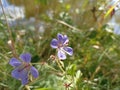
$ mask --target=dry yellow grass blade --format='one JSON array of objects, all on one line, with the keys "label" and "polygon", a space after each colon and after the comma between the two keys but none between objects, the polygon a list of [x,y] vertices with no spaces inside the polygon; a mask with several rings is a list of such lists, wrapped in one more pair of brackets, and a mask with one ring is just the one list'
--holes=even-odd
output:
[{"label": "dry yellow grass blade", "polygon": [[117,1],[114,5],[110,7],[110,8],[106,13],[104,16],[104,19],[110,14],[117,5],[119,1]]}]

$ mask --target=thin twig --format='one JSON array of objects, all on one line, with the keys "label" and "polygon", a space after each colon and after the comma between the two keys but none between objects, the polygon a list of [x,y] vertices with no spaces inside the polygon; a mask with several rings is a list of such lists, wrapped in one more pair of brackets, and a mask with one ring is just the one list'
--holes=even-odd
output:
[{"label": "thin twig", "polygon": [[65,22],[60,20],[57,20],[57,22],[62,24],[72,29],[80,32],[81,30],[77,28],[72,26]]},{"label": "thin twig", "polygon": [[1,7],[3,12],[3,14],[5,18],[7,28],[9,33],[9,37],[11,41],[11,49],[14,57],[18,57],[17,56],[14,43],[12,36],[12,31],[11,33],[10,27],[8,23],[7,18],[5,14],[4,8],[2,4],[2,1],[0,0]]}]

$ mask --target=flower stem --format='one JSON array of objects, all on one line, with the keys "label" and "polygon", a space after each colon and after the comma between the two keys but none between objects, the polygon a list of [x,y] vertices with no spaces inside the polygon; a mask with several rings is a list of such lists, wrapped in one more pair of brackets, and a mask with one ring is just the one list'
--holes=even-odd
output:
[{"label": "flower stem", "polygon": [[59,59],[56,59],[56,61],[59,67],[64,74],[65,72],[60,64]]},{"label": "flower stem", "polygon": [[30,87],[27,85],[25,85],[25,89],[28,90],[30,90]]}]

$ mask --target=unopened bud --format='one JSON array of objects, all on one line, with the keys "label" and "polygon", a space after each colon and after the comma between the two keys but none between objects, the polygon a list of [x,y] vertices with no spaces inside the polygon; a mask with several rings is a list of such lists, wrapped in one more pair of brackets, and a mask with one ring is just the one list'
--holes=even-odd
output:
[{"label": "unopened bud", "polygon": [[50,59],[55,60],[56,56],[55,58],[55,55],[52,55],[51,54]]}]

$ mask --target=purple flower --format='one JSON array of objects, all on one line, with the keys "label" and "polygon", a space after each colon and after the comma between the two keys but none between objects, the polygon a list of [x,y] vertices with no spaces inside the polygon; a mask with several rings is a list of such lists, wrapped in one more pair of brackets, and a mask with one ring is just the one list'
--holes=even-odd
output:
[{"label": "purple flower", "polygon": [[38,70],[34,67],[32,66],[30,62],[31,60],[31,55],[28,53],[23,53],[25,54],[21,54],[20,57],[21,61],[15,58],[11,58],[10,62],[8,63],[12,66],[16,68],[12,71],[11,75],[12,73],[12,77],[17,78],[15,79],[21,80],[22,84],[25,85],[28,83],[29,77],[30,72],[34,78],[37,78],[39,75]]},{"label": "purple flower", "polygon": [[67,46],[69,41],[68,37],[66,36],[68,35],[57,34],[57,39],[53,39],[51,42],[51,47],[57,49],[58,51],[57,55],[59,59],[63,60],[66,59],[66,54],[71,55],[69,56],[73,55],[73,49],[72,48]]}]

